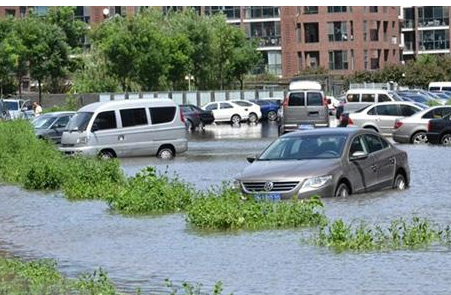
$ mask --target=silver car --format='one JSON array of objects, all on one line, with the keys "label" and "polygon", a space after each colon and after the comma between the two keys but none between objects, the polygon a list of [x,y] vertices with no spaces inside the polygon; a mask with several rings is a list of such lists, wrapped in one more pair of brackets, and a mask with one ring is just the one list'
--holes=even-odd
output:
[{"label": "silver car", "polygon": [[410,116],[424,109],[428,108],[428,106],[417,103],[409,102],[386,102],[382,103],[378,103],[348,115],[348,127],[360,127],[374,130],[382,134],[391,136],[394,130],[395,120]]},{"label": "silver car", "polygon": [[47,113],[36,118],[32,121],[35,131],[37,137],[41,139],[47,139],[52,140],[55,144],[60,144],[61,142],[62,133],[66,130],[67,125],[75,113],[76,112],[55,112]]},{"label": "silver car", "polygon": [[410,180],[410,171],[407,159],[407,153],[398,149],[374,131],[358,128],[328,128],[295,132],[282,136],[265,149],[257,158],[247,158],[252,164],[236,177],[235,185],[240,187],[245,194],[250,194],[259,199],[286,199],[294,197],[304,198],[316,195],[323,197],[340,196],[388,188],[406,189]]},{"label": "silver car", "polygon": [[423,144],[428,142],[427,136],[426,136],[428,129],[427,125],[430,119],[442,118],[451,112],[451,106],[435,106],[437,107],[432,107],[417,113],[409,117],[402,119],[396,121],[394,127],[393,138],[396,142],[403,143]]}]

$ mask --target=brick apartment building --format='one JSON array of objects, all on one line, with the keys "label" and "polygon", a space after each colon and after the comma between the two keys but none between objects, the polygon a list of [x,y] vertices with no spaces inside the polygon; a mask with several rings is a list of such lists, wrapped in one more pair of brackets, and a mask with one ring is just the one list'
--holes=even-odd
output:
[{"label": "brick apartment building", "polygon": [[[348,74],[358,70],[378,70],[390,64],[397,64],[414,58],[419,54],[450,54],[449,40],[451,31],[449,27],[450,9],[446,6],[401,7],[396,6],[250,6],[193,6],[194,10],[203,15],[210,15],[223,12],[229,24],[241,27],[249,38],[255,38],[259,40],[258,50],[262,53],[265,63],[263,71],[289,78],[306,69],[321,67],[333,74]],[[132,15],[139,11],[142,7],[124,6],[76,6],[75,17],[93,26],[114,15]],[[27,7],[23,6],[0,7],[0,17],[7,15],[22,17],[26,15],[30,9],[41,15],[47,14],[48,6]],[[182,6],[162,6],[162,11],[187,9]]]}]

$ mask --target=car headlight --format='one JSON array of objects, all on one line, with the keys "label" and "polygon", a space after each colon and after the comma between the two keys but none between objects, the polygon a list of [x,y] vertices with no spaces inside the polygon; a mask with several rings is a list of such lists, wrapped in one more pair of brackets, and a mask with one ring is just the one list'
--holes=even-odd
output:
[{"label": "car headlight", "polygon": [[235,189],[239,190],[241,189],[241,185],[239,180],[234,179],[232,183],[232,188]]},{"label": "car headlight", "polygon": [[327,176],[322,176],[310,178],[305,181],[302,186],[301,189],[302,190],[316,189],[321,187],[325,185],[328,182],[332,180],[333,176],[331,175],[325,175]]},{"label": "car headlight", "polygon": [[77,139],[77,143],[82,144],[87,144],[88,142],[88,136],[85,136],[81,137]]}]

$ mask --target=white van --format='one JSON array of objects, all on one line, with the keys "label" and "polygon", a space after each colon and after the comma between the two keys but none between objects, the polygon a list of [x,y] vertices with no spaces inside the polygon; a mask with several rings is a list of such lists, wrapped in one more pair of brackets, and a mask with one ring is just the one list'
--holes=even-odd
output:
[{"label": "white van", "polygon": [[429,91],[451,91],[451,82],[430,82],[428,88]]},{"label": "white van", "polygon": [[337,120],[342,113],[346,112],[351,113],[371,104],[383,102],[399,101],[403,101],[395,92],[387,90],[377,89],[351,89],[347,91],[344,102],[338,106],[336,114]]},{"label": "white van", "polygon": [[67,126],[67,131],[63,133],[60,150],[67,154],[80,154],[92,156],[100,156],[104,158],[135,156],[141,156],[156,155],[161,158],[168,159],[187,150],[187,141],[186,130],[183,115],[177,105],[170,99],[140,99],[136,100],[130,100],[99,102],[88,105],[80,109],[72,118]]}]

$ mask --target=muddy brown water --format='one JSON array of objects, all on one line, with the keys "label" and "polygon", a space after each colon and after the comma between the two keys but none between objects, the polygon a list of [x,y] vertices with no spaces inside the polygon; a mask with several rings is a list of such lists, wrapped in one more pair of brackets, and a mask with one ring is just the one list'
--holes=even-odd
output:
[{"label": "muddy brown water", "polygon": [[[194,231],[188,227],[182,214],[169,215],[160,217],[125,217],[109,213],[106,203],[98,201],[69,202],[58,193],[29,192],[13,186],[0,185],[0,251],[26,259],[45,258],[56,259],[62,271],[69,276],[75,276],[84,271],[92,271],[100,266],[107,271],[120,290],[131,292],[139,286],[146,292],[160,293],[165,290],[164,279],[168,278],[178,285],[185,281],[202,283],[208,290],[219,280],[223,282],[225,291],[242,294],[451,294],[451,252],[449,248],[435,246],[425,250],[358,254],[348,253],[337,253],[301,242],[302,238],[312,234],[312,230],[283,230],[225,233],[205,233]],[[409,154],[412,181],[410,189],[401,192],[387,191],[363,195],[357,195],[344,199],[325,199],[326,213],[329,218],[343,218],[349,221],[360,218],[370,222],[386,223],[397,217],[410,217],[415,214],[443,224],[451,224],[451,196],[449,192],[451,175],[451,148],[428,146],[399,145]],[[259,152],[278,135],[275,125],[242,126],[234,128],[226,125],[207,127],[204,132],[190,134],[189,152],[169,162],[150,158],[134,158],[121,160],[125,172],[131,176],[145,166],[154,165],[160,171],[176,172],[181,178],[191,182],[202,190],[230,179],[247,165],[245,157]]]}]

